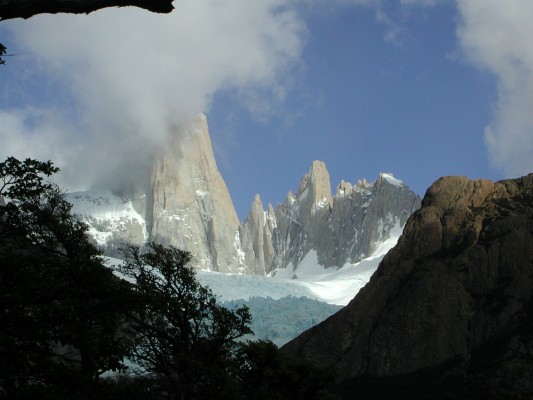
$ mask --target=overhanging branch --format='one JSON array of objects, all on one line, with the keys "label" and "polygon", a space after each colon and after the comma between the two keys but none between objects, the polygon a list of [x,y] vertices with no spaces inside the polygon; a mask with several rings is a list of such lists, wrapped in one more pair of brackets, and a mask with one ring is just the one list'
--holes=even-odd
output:
[{"label": "overhanging branch", "polygon": [[38,14],[48,13],[51,14],[62,13],[87,14],[100,9],[110,7],[121,7],[132,6],[142,8],[149,11],[157,13],[170,13],[173,9],[172,0],[0,0],[0,20],[19,18],[24,18],[26,19]]}]

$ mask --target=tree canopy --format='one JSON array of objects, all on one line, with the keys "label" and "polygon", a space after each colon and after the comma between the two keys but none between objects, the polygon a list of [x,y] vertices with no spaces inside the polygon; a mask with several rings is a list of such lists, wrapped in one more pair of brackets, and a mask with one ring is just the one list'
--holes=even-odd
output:
[{"label": "tree canopy", "polygon": [[5,64],[5,60],[2,57],[6,55],[7,48],[1,43],[0,44],[0,65],[1,65]]},{"label": "tree canopy", "polygon": [[64,198],[60,188],[44,179],[59,170],[50,162],[41,162],[29,159],[21,161],[11,157],[0,165],[0,196],[2,200],[0,208],[0,315],[0,393],[17,398],[41,387],[51,388],[55,391],[73,393],[73,388],[66,387],[62,380],[75,385],[76,390],[87,391],[104,371],[123,369],[123,360],[132,347],[115,333],[124,323],[125,307],[129,307],[130,285],[114,277],[111,271],[103,266],[99,251],[90,242],[87,236],[87,227],[71,214],[71,206]]},{"label": "tree canopy", "polygon": [[108,7],[120,7],[133,6],[157,13],[170,13],[173,9],[172,0],[0,0],[0,20],[19,18],[29,18],[37,14],[48,13],[54,14],[59,13],[87,14],[100,9]]},{"label": "tree canopy", "polygon": [[132,360],[141,367],[141,372],[153,374],[161,378],[164,392],[171,394],[171,398],[200,399],[233,399],[235,395],[233,388],[239,367],[235,353],[240,344],[235,340],[246,334],[253,333],[249,327],[251,316],[245,306],[231,311],[219,305],[215,296],[210,289],[201,285],[196,279],[194,270],[188,263],[191,257],[189,253],[172,247],[167,248],[151,242],[145,252],[141,254],[138,248],[130,247],[126,253],[126,264],[119,270],[137,283],[134,288],[140,302],[145,305],[141,310],[135,310],[129,316],[133,323],[132,329],[135,333],[136,343]]}]

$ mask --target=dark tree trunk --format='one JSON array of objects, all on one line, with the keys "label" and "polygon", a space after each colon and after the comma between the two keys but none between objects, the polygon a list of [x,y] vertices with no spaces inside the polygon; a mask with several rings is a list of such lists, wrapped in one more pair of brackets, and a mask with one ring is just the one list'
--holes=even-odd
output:
[{"label": "dark tree trunk", "polygon": [[16,18],[29,18],[35,15],[45,13],[63,13],[86,14],[107,7],[117,7],[134,6],[158,13],[169,13],[173,10],[172,0],[0,0],[0,20]]}]

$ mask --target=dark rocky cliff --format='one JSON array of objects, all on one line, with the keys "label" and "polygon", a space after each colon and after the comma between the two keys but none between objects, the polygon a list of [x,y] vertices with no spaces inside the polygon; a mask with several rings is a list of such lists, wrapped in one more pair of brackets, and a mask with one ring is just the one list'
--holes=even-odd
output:
[{"label": "dark rocky cliff", "polygon": [[399,388],[403,379],[425,389],[447,386],[440,394],[452,393],[454,397],[477,398],[533,398],[533,174],[523,178],[498,182],[452,177],[441,178],[428,189],[420,208],[408,221],[397,246],[388,253],[369,282],[345,308],[321,324],[304,333],[283,348],[288,353],[335,368],[342,387],[348,393],[363,391],[364,382],[373,382],[370,392],[377,393],[389,384]]}]

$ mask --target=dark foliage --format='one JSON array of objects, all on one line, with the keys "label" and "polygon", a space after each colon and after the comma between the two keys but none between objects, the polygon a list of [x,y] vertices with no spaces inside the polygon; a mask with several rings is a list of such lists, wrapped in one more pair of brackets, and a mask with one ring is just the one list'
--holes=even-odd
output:
[{"label": "dark foliage", "polygon": [[5,60],[1,57],[6,55],[7,48],[1,43],[0,44],[0,65],[4,65],[5,64]]},{"label": "dark foliage", "polygon": [[2,201],[0,208],[0,315],[0,393],[17,398],[46,386],[57,398],[64,391],[83,390],[93,385],[103,371],[122,369],[122,360],[131,347],[116,334],[124,322],[125,307],[129,304],[127,297],[131,291],[128,284],[114,277],[111,271],[102,265],[99,252],[88,240],[85,225],[76,220],[70,213],[71,205],[65,201],[58,187],[44,179],[59,170],[49,162],[9,158],[0,165],[0,194]]},{"label": "dark foliage", "polygon": [[[233,399],[328,399],[323,389],[331,383],[331,376],[320,369],[287,358],[270,342],[239,342],[243,335],[252,333],[249,327],[251,317],[246,307],[229,310],[219,305],[210,289],[198,284],[194,270],[188,264],[191,254],[151,243],[143,254],[133,246],[125,252],[126,262],[120,269],[134,284],[118,278],[104,264],[100,253],[88,240],[87,227],[71,214],[71,207],[57,186],[46,179],[59,170],[49,162],[8,158],[0,168],[0,399],[127,399]],[[101,378],[103,371],[125,371],[125,358],[138,365],[138,375],[119,374],[109,378]]]},{"label": "dark foliage", "polygon": [[303,361],[294,359],[283,353],[270,341],[249,341],[241,346],[239,355],[240,377],[245,399],[264,400],[332,400],[338,398],[327,391],[333,382],[334,376],[332,372],[319,367],[313,366]]},{"label": "dark foliage", "polygon": [[217,304],[216,298],[209,288],[201,286],[196,279],[194,270],[187,264],[190,259],[190,254],[172,247],[168,248],[150,243],[147,252],[141,255],[137,248],[130,248],[126,253],[126,263],[120,271],[136,281],[135,290],[141,301],[145,305],[143,309],[129,314],[136,339],[136,344],[133,360],[141,367],[142,371],[160,377],[165,390],[172,399],[214,398],[233,398],[234,375],[238,367],[234,355],[238,346],[237,339],[246,334],[252,333],[249,327],[251,317],[246,306],[231,311]]}]

